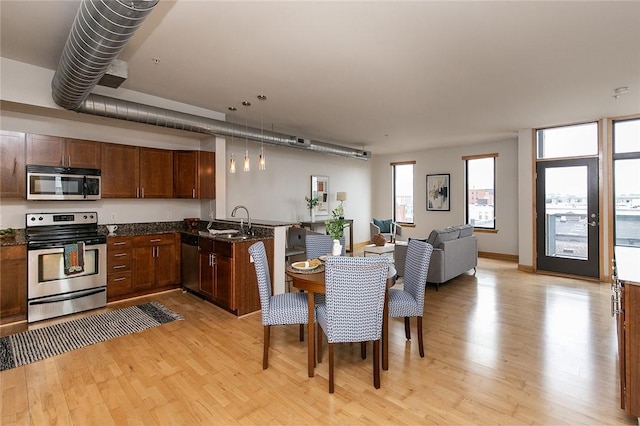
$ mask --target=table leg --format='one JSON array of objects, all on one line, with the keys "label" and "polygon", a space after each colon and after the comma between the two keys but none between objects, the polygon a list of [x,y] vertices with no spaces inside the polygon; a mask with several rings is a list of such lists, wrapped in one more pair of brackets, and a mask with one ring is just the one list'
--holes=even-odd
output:
[{"label": "table leg", "polygon": [[385,292],[385,295],[383,311],[382,337],[382,366],[383,370],[388,370],[388,334],[389,324],[388,301],[388,288]]},{"label": "table leg", "polygon": [[307,292],[308,298],[308,330],[307,334],[308,344],[308,377],[314,377],[315,359],[315,338],[314,309],[315,311],[314,293],[310,292]]}]

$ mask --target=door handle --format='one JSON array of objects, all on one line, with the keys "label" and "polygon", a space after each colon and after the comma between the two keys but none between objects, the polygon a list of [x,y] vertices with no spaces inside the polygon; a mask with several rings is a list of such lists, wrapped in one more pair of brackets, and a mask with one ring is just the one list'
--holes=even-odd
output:
[{"label": "door handle", "polygon": [[595,221],[591,221],[593,222],[589,222],[588,225],[593,227],[597,227],[598,225],[599,224]]}]

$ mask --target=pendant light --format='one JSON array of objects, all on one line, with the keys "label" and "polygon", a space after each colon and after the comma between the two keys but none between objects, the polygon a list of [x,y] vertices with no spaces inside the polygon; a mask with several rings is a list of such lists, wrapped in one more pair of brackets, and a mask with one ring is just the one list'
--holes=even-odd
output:
[{"label": "pendant light", "polygon": [[241,105],[245,106],[245,154],[243,162],[243,170],[246,172],[250,171],[250,164],[248,152],[248,136],[247,138],[248,130],[248,108],[252,104],[248,101],[243,101]]},{"label": "pendant light", "polygon": [[[236,162],[234,157],[233,146],[233,141],[234,141],[233,137],[233,133],[232,132],[231,137],[230,152],[231,150],[230,156],[229,167],[229,171],[232,175],[236,173]],[[232,112],[237,111],[237,108],[231,106],[227,108]]]},{"label": "pendant light", "polygon": [[[261,105],[261,144],[258,165],[258,170],[266,170],[266,160],[264,152],[264,117],[263,108]],[[258,95],[257,97],[260,101],[264,101],[267,99],[266,95]]]}]

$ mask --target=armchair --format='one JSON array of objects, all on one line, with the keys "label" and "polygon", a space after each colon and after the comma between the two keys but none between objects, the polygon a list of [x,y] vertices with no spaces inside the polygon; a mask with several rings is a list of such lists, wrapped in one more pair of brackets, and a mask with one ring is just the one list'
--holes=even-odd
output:
[{"label": "armchair", "polygon": [[370,223],[370,240],[373,241],[373,236],[379,233],[383,235],[388,242],[396,239],[396,237],[401,236],[402,227],[395,222],[391,219],[381,220],[383,219],[374,219]]}]

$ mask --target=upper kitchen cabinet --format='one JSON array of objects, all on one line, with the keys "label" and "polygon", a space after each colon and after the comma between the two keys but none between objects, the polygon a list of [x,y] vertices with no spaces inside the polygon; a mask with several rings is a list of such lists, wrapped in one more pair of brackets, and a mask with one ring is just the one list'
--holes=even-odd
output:
[{"label": "upper kitchen cabinet", "polygon": [[99,142],[32,134],[27,134],[27,164],[58,166],[80,168],[88,168],[99,169],[101,165],[100,153],[101,154]]},{"label": "upper kitchen cabinet", "polygon": [[139,149],[135,146],[107,143],[101,143],[102,167],[102,175],[101,179],[102,185],[102,198],[137,198],[139,195]]},{"label": "upper kitchen cabinet", "polygon": [[26,181],[25,170],[25,133],[0,131],[0,197],[5,198],[25,198],[25,185]]},{"label": "upper kitchen cabinet", "polygon": [[140,198],[173,198],[173,151],[169,150],[150,148],[140,148]]},{"label": "upper kitchen cabinet", "polygon": [[173,198],[173,151],[169,150],[149,148],[107,143],[102,143],[102,198]]},{"label": "upper kitchen cabinet", "polygon": [[181,198],[206,199],[215,199],[215,153],[204,151],[174,151],[174,198]]}]

